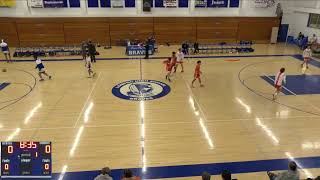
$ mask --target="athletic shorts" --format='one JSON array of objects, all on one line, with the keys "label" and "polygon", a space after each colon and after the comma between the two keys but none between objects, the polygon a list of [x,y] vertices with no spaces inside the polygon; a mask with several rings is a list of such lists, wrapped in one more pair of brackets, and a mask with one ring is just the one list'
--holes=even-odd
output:
[{"label": "athletic shorts", "polygon": [[4,54],[9,54],[9,51],[3,51]]},{"label": "athletic shorts", "polygon": [[40,74],[41,73],[45,72],[45,68],[40,68],[42,69],[39,69]]},{"label": "athletic shorts", "polygon": [[309,61],[310,59],[310,57],[304,57],[304,61]]},{"label": "athletic shorts", "polygon": [[274,86],[279,92],[281,90],[282,86],[280,85],[274,85]]},{"label": "athletic shorts", "polygon": [[194,74],[194,78],[196,79],[200,78],[200,74]]}]

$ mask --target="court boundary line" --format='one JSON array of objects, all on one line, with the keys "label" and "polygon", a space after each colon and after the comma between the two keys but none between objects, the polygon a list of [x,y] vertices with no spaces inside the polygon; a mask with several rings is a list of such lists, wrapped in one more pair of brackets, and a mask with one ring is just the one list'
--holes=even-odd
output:
[{"label": "court boundary line", "polygon": [[[268,55],[266,54],[263,54],[259,55],[234,55],[226,56],[228,55],[222,56],[213,56],[207,55],[199,56],[185,56],[185,58],[192,59],[197,58],[201,59],[202,58],[216,58],[214,59],[223,58],[232,58],[251,57],[277,57],[290,56],[301,55],[299,54],[272,54]],[[138,60],[142,58],[139,56],[135,56],[133,57],[122,57],[104,58],[97,58],[95,59],[101,61],[112,60]],[[83,59],[81,58],[68,58],[66,59],[42,59],[42,61],[53,61],[51,62],[60,61],[83,61]],[[149,59],[145,59],[146,61],[151,60],[162,59],[166,59],[170,56],[156,56],[154,57],[149,57]],[[22,60],[17,59],[12,61],[17,62],[34,62],[34,60],[30,59],[20,59]]]},{"label": "court boundary line", "polygon": [[[297,94],[296,94],[292,91],[287,88],[283,85],[282,86],[283,88],[293,95],[297,96]],[[274,82],[274,79],[273,79],[264,73],[262,75],[266,77],[272,81]]]},{"label": "court boundary line", "polygon": [[[185,85],[186,85],[190,95],[194,102],[195,103],[196,103],[200,112],[200,119],[198,120],[200,124],[200,127],[198,128],[202,128],[202,133],[205,139],[207,139],[207,144],[208,144],[210,149],[213,149],[214,147],[214,139],[212,138],[212,134],[210,135],[208,131],[206,126],[202,124],[201,125],[201,121],[203,123],[202,118],[204,118],[204,122],[207,123],[207,116],[204,112],[202,107],[198,100],[196,98],[191,88],[188,83],[185,79],[183,75],[181,75],[181,76],[183,80]],[[203,129],[202,125],[205,127]]]},{"label": "court boundary line", "polygon": [[[247,85],[245,84],[245,80],[243,80],[241,79],[241,75],[242,71],[243,71],[249,67],[252,66],[259,64],[267,63],[270,61],[265,61],[261,62],[251,63],[244,66],[239,70],[238,75],[238,79],[242,85],[248,89],[248,90],[257,95],[267,100],[278,104],[286,107],[289,108],[302,112],[309,114],[315,115],[316,116],[320,116],[320,114],[308,111],[303,110],[293,106],[282,103],[278,101],[272,100],[272,99],[265,96],[260,93],[256,92],[255,90],[251,88]],[[292,57],[296,59],[298,58],[294,57]]]},{"label": "court boundary line", "polygon": [[[168,166],[162,166],[165,167],[170,167]],[[195,99],[194,97],[195,101],[197,100]],[[247,160],[246,162],[248,162]],[[182,166],[184,166],[183,164]],[[186,166],[188,166],[187,164]],[[248,173],[247,171],[246,173]],[[100,74],[99,75],[100,77]],[[185,82],[186,82],[186,81],[185,80]],[[95,83],[96,83],[96,82],[95,81]],[[200,107],[200,106],[199,105],[199,107]],[[76,124],[75,125],[76,127]],[[151,166],[151,168],[152,168],[152,167]]]},{"label": "court boundary line", "polygon": [[[215,120],[213,119],[207,118],[205,122],[209,124],[219,122],[225,122],[244,121],[255,121],[255,118],[242,118],[236,119],[238,118],[224,119],[219,119]],[[85,128],[92,128],[113,127],[132,126],[138,126],[142,124],[138,123],[131,123],[129,124],[113,124],[93,125],[84,125]],[[21,128],[21,131],[25,131],[42,130],[46,130],[65,129],[74,129],[78,127],[68,126],[63,126],[61,127],[53,127],[33,128]],[[193,123],[197,121],[176,121],[174,122],[158,122],[150,123],[150,125],[157,125],[176,124],[180,124]],[[285,119],[291,119],[306,118],[319,118],[319,116],[289,116],[291,117],[286,117]],[[280,119],[284,119],[280,117],[258,117],[262,120]],[[0,128],[0,132],[9,131],[15,130],[15,128],[9,129],[2,128],[1,130]],[[320,120],[320,119],[311,119],[316,121]]]},{"label": "court boundary line", "polygon": [[[231,162],[233,161],[226,162],[206,163],[192,164],[178,165],[156,166],[147,167],[147,171],[143,172],[142,168],[130,168],[136,176],[144,177],[144,179],[159,179],[170,178],[193,177],[199,177],[205,171],[206,171],[213,175],[217,175],[221,174],[222,170],[227,169],[233,174],[256,173],[270,171],[287,170],[289,161],[293,160],[299,163],[303,161],[303,167],[299,167],[299,170],[302,171],[306,169],[312,169],[320,167],[320,156],[309,156],[307,157],[294,157],[294,159],[286,158],[269,159],[259,160],[237,161]],[[76,180],[83,180],[92,179],[100,174],[98,170],[88,170],[86,171],[75,171],[66,173],[69,178],[73,176],[78,178]],[[120,179],[123,173],[123,169],[112,169],[111,172],[111,176],[115,179]],[[53,173],[53,178],[58,177],[60,173]],[[267,177],[267,174],[264,175]]]},{"label": "court boundary line", "polygon": [[[0,101],[0,104],[2,104],[10,102],[15,101],[19,99],[25,95],[28,93],[26,93],[24,94],[19,96],[13,99],[6,100],[4,101]],[[15,84],[18,85],[23,85],[29,88],[29,92],[32,88],[29,84],[25,83],[9,83],[13,85]]]},{"label": "court boundary line", "polygon": [[37,81],[35,76],[31,73],[27,71],[15,68],[11,68],[11,67],[8,69],[15,69],[13,70],[24,72],[25,74],[29,74],[31,77],[32,79],[33,77],[34,82],[32,86],[28,84],[25,85],[30,86],[30,88],[28,92],[20,97],[10,101],[7,101],[11,103],[4,105],[6,106],[0,107],[0,111],[8,107],[17,103],[26,97],[32,92],[33,92],[34,89],[37,84]]},{"label": "court boundary line", "polygon": [[87,98],[81,110],[75,123],[73,126],[75,128],[77,125],[79,121],[83,114],[84,110],[88,103],[90,98],[92,95],[92,94],[96,87],[97,83],[100,78],[101,73],[100,71],[97,79],[94,83],[94,84],[91,89],[90,93],[89,93]]}]

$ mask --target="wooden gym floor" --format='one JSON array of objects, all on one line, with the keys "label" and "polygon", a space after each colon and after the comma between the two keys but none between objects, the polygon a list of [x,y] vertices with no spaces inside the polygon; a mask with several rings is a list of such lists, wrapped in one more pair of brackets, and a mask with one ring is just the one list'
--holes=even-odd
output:
[{"label": "wooden gym floor", "polygon": [[[87,78],[87,74],[83,61],[44,61],[47,70],[54,78],[39,83],[34,62],[17,62],[10,64],[2,62],[1,69],[6,68],[7,72],[0,72],[0,82],[10,82],[11,84],[0,91],[0,141],[53,141],[53,171],[58,173],[62,171],[72,172],[97,170],[106,165],[114,169],[172,166],[216,163],[311,157],[319,156],[320,142],[320,98],[319,94],[289,95],[281,94],[275,103],[270,99],[274,89],[260,76],[274,76],[282,66],[287,68],[286,75],[301,75],[300,61],[291,56],[270,56],[274,55],[292,55],[302,53],[296,47],[280,45],[254,45],[256,51],[252,55],[271,55],[267,56],[221,58],[215,57],[185,59],[185,72],[173,75],[173,82],[166,82],[163,59],[141,60],[101,60],[94,64],[94,69],[97,73],[96,78]],[[156,100],[141,102],[124,100],[114,96],[111,91],[116,84],[129,80],[144,79],[156,80],[167,83],[171,88],[171,93]],[[198,59],[202,60],[203,82],[206,86],[201,89],[197,83],[195,88],[190,88],[194,67]],[[101,58],[125,57],[123,47],[114,47],[109,50],[101,50]],[[234,178],[267,180],[266,172],[248,172],[234,175]],[[300,169],[301,177],[320,175],[320,168]],[[168,56],[170,52],[176,50],[176,46],[160,47],[158,57]],[[308,76],[320,74],[319,67],[311,65],[307,72]],[[191,177],[175,178],[170,179],[196,180],[200,177]],[[142,135],[144,139],[143,152],[141,141]],[[70,57],[60,57],[57,59],[67,59]],[[144,123],[140,121],[144,116]],[[215,175],[212,179],[219,179]]]}]

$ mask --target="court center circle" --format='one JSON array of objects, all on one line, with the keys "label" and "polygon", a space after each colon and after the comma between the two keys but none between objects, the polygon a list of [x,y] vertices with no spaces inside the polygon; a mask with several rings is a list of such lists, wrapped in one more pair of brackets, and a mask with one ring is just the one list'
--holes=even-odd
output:
[{"label": "court center circle", "polygon": [[152,100],[160,98],[167,95],[170,91],[171,90],[170,86],[165,83],[159,81],[153,80],[129,80],[118,84],[112,88],[112,91],[113,95],[119,98],[127,100],[135,101],[139,101]]}]

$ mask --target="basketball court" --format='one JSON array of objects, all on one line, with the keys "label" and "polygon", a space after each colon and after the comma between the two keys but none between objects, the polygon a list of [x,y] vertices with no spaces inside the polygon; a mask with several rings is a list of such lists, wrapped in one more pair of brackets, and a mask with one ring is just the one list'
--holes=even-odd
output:
[{"label": "basketball court", "polygon": [[[98,60],[94,66],[97,76],[89,79],[83,61],[62,59],[44,62],[47,72],[53,76],[52,80],[39,81],[33,61],[23,61],[10,64],[2,63],[1,68],[6,68],[7,72],[0,72],[0,115],[0,141],[52,141],[52,164],[55,179],[90,179],[101,167],[108,166],[113,169],[118,169],[113,172],[115,177],[119,177],[121,169],[132,168],[144,179],[170,179],[197,180],[203,170],[213,172],[213,179],[217,179],[221,169],[228,168],[234,174],[232,178],[268,180],[266,171],[286,170],[287,159],[295,159],[301,168],[300,172],[302,177],[316,177],[319,173],[320,123],[319,88],[320,62],[314,59],[305,75],[301,74],[301,58],[296,55],[302,53],[294,47],[281,45],[257,45],[255,54],[247,56],[238,55],[189,57],[184,60],[185,72],[180,74],[180,68],[172,77],[172,83],[165,79],[164,57],[176,47],[168,47],[161,50],[159,54],[151,59]],[[140,82],[144,80],[142,84],[146,93],[152,90],[162,94],[150,100],[132,99],[120,87],[126,87],[125,83]],[[281,67],[286,67],[287,84],[276,101],[272,101],[273,85],[274,77]],[[190,87],[197,59],[202,61],[202,79],[205,87],[200,88],[196,81],[194,89]],[[116,55],[123,58],[121,51],[111,50]],[[115,91],[123,95],[121,99],[115,95]],[[133,95],[135,90],[128,86]],[[104,53],[110,53],[110,49]],[[118,89],[113,89],[118,85]]]}]

